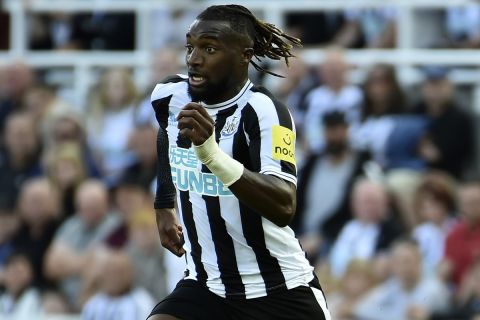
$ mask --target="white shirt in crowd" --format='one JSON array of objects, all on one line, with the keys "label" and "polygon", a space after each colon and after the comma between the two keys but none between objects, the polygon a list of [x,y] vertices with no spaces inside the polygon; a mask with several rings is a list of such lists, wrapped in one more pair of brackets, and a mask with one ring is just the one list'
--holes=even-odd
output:
[{"label": "white shirt in crowd", "polygon": [[330,261],[331,269],[334,275],[339,278],[343,275],[349,262],[354,259],[368,260],[374,255],[377,241],[380,231],[380,226],[376,224],[362,222],[357,219],[353,219],[346,224],[342,229],[332,248],[330,255]]},{"label": "white shirt in crowd", "polygon": [[102,293],[98,293],[89,299],[82,312],[82,320],[105,320],[109,319],[122,320],[145,320],[152,310],[155,305],[154,300],[146,290],[141,288],[137,288],[124,295],[117,297],[112,297]]},{"label": "white shirt in crowd", "polygon": [[326,86],[321,86],[313,90],[308,94],[307,99],[308,108],[305,117],[305,127],[308,145],[311,150],[318,151],[322,150],[324,146],[324,140],[322,120],[324,114],[333,111],[340,111],[346,114],[347,121],[351,124],[355,123],[359,121],[361,104],[363,99],[361,90],[358,87],[351,85],[343,87],[338,93]]},{"label": "white shirt in crowd", "polygon": [[443,226],[439,226],[431,222],[426,222],[421,224],[414,229],[411,236],[417,241],[423,258],[424,271],[428,274],[435,274],[438,266],[444,255],[444,248],[447,235],[453,224],[453,220],[448,219]]},{"label": "white shirt in crowd", "polygon": [[388,314],[388,320],[403,320],[408,319],[407,313],[410,307],[415,306],[421,306],[430,312],[435,311],[442,311],[448,308],[449,302],[449,293],[447,289],[438,279],[431,277],[427,277],[420,280],[416,287],[409,291],[405,290],[401,283],[395,278],[390,279],[370,291],[355,307],[354,311],[355,319],[384,320]]},{"label": "white shirt in crowd", "polygon": [[31,288],[26,290],[16,301],[7,293],[2,294],[0,297],[0,319],[19,320],[28,319],[32,319],[32,315],[37,315],[41,309],[41,300],[39,292],[35,289]]}]

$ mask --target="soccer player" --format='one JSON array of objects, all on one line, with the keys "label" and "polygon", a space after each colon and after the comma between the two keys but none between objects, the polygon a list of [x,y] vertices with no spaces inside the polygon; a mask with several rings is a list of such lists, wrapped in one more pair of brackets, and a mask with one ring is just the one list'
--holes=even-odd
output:
[{"label": "soccer player", "polygon": [[[157,143],[158,153],[158,182],[155,203],[157,221],[162,245],[178,256],[186,255],[187,270],[184,277],[171,294],[154,308],[149,320],[230,319],[330,319],[324,296],[303,251],[288,224],[295,213],[296,201],[295,130],[290,112],[266,90],[251,83],[248,77],[249,62],[258,70],[267,72],[251,59],[267,57],[278,60],[290,58],[292,45],[300,45],[299,40],[284,33],[273,25],[260,21],[245,7],[237,5],[209,6],[191,25],[186,35],[186,60],[189,76],[176,75],[168,78],[156,86],[152,94],[152,103],[160,126]],[[175,195],[178,203],[179,219],[174,208]]]}]

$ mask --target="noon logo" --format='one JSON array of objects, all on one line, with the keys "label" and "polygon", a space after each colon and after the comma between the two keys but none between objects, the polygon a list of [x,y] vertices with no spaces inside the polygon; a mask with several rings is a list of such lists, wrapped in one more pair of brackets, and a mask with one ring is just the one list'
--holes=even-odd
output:
[{"label": "noon logo", "polygon": [[278,160],[282,160],[296,165],[295,154],[295,133],[291,130],[285,127],[276,125],[272,127],[272,155],[273,159]]},{"label": "noon logo", "polygon": [[239,123],[240,121],[240,117],[236,115],[234,115],[227,118],[224,126],[221,132],[221,136],[224,137],[228,137],[232,135],[236,132],[237,132]]}]

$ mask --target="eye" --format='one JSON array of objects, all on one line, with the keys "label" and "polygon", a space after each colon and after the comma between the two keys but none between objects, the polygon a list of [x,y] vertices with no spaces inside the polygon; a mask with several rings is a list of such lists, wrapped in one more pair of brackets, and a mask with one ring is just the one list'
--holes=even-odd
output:
[{"label": "eye", "polygon": [[185,47],[188,55],[189,54],[193,51],[193,46],[189,44],[188,43]]},{"label": "eye", "polygon": [[212,54],[216,52],[216,48],[212,47],[206,47],[205,50],[207,53]]}]

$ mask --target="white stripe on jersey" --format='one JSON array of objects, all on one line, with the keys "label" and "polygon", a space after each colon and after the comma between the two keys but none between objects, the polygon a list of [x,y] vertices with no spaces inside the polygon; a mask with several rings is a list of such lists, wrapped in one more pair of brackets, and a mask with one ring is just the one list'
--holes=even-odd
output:
[{"label": "white stripe on jersey", "polygon": [[331,316],[326,303],[325,297],[322,291],[316,288],[312,287],[310,287],[315,297],[321,308],[322,309],[325,316],[325,320],[331,320]]},{"label": "white stripe on jersey", "polygon": [[[313,269],[309,264],[292,230],[288,227],[280,228],[239,202],[227,188],[197,160],[190,142],[180,137],[176,121],[176,117],[183,107],[191,101],[187,89],[187,77],[179,76],[166,83],[156,85],[152,95],[152,103],[158,119],[168,119],[167,129],[169,145],[169,154],[173,181],[177,188],[177,198],[184,234],[187,257],[187,278],[195,279],[204,284],[213,292],[220,296],[237,296],[251,298],[264,296],[276,288],[291,288],[301,285],[307,285],[313,278]],[[273,175],[296,184],[296,166],[288,161],[274,160],[272,148],[272,126],[282,126],[295,132],[292,118],[286,107],[271,99],[268,92],[264,92],[248,81],[238,94],[224,103],[205,106],[209,114],[215,121],[216,138],[222,150],[245,165],[247,169],[264,174]]]}]

